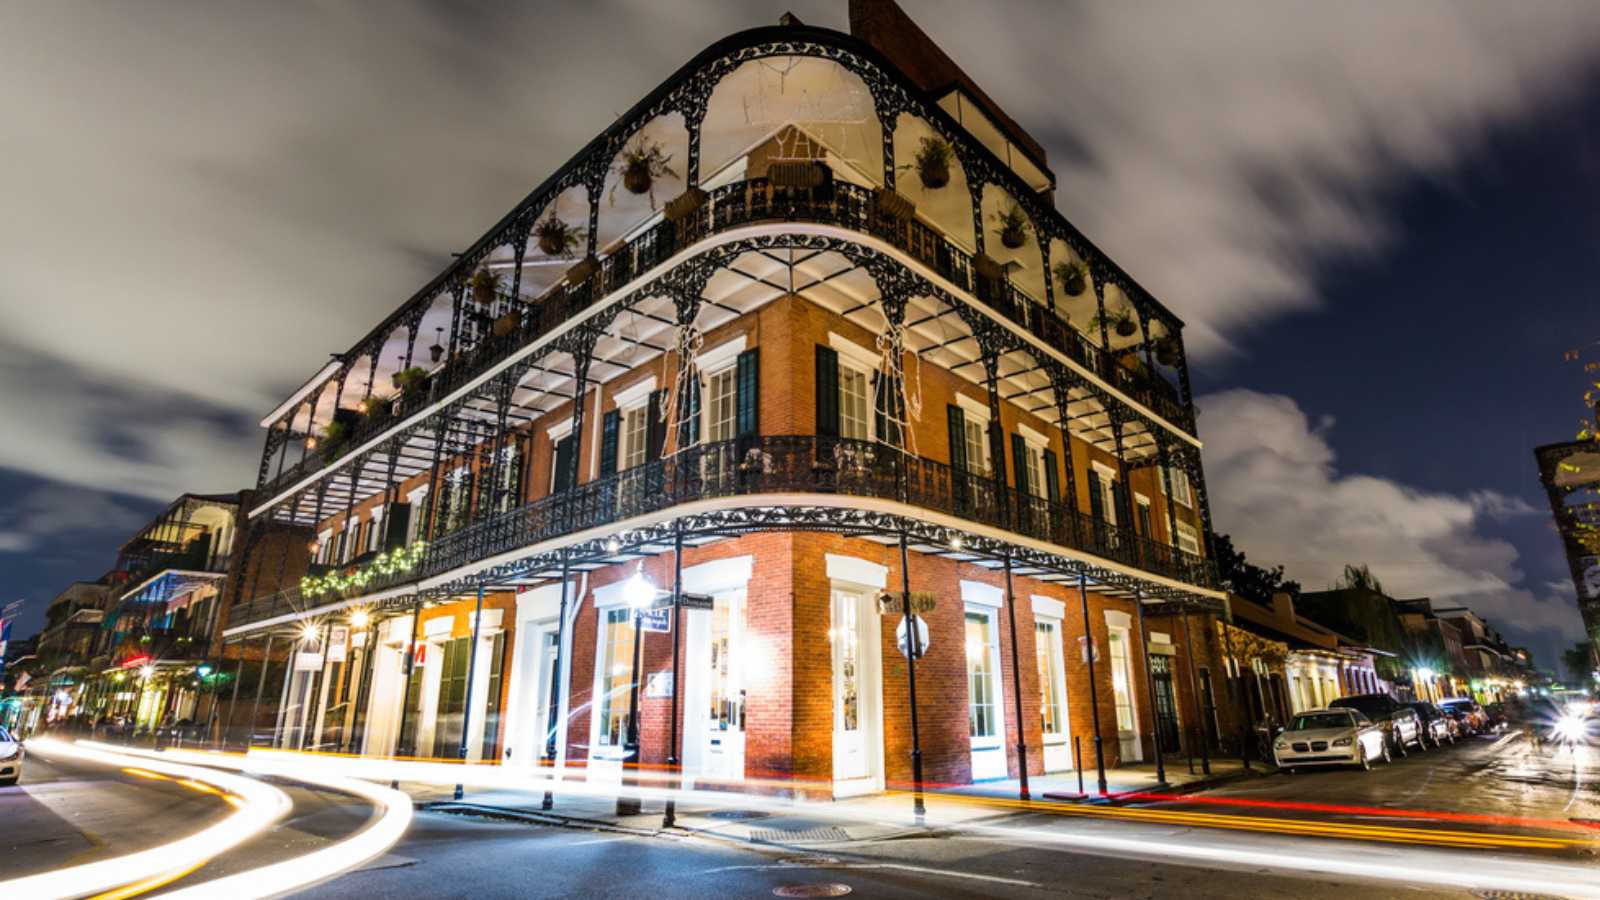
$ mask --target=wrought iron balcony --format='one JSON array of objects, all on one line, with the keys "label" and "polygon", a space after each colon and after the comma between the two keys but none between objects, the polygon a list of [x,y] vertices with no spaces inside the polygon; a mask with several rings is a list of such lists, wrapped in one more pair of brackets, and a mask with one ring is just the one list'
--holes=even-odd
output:
[{"label": "wrought iron balcony", "polygon": [[[1079,551],[1202,588],[1216,588],[1217,576],[1213,562],[1137,534],[1133,529],[1088,516],[1064,504],[1001,487],[989,476],[959,471],[946,464],[902,453],[881,443],[809,436],[762,436],[707,444],[536,500],[505,512],[485,516],[429,542],[419,564],[410,571],[369,579],[361,593],[374,593],[544,542],[700,500],[751,495],[840,495],[890,500]],[[235,607],[229,628],[299,611],[335,598],[305,598],[292,591]],[[804,506],[804,496],[785,503]]]},{"label": "wrought iron balcony", "polygon": [[982,277],[974,257],[922,221],[888,214],[876,191],[846,182],[831,182],[815,188],[778,187],[761,177],[724,185],[708,192],[705,203],[680,219],[660,222],[615,249],[596,264],[581,260],[574,269],[589,271],[584,278],[569,278],[532,301],[502,296],[493,313],[472,313],[488,321],[513,312],[517,324],[499,334],[484,327],[482,339],[460,350],[425,381],[399,391],[391,409],[358,417],[336,445],[320,444],[297,463],[271,475],[264,470],[260,490],[271,494],[332,462],[349,449],[363,445],[465,385],[601,299],[700,240],[743,226],[778,221],[832,225],[878,238],[925,265],[999,314],[1167,421],[1192,434],[1196,423],[1173,383],[1141,362],[1131,366],[1125,362],[1131,351],[1109,352],[1042,303],[1019,289],[1003,273],[997,278]]}]

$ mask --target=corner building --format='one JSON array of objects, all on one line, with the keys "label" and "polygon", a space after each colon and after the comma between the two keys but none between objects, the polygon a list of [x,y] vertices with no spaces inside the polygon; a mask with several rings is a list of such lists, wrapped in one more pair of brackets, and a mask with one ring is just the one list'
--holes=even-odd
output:
[{"label": "corner building", "polygon": [[304,749],[582,767],[589,780],[626,778],[632,763],[680,765],[692,778],[835,797],[870,792],[912,780],[906,590],[927,650],[915,663],[916,736],[930,784],[993,779],[1072,768],[1074,737],[1090,770],[1097,732],[1109,766],[1218,746],[1218,704],[1233,696],[1215,635],[1224,600],[1207,554],[1211,530],[1180,321],[1055,211],[1044,152],[891,3],[851,3],[852,35],[786,21],[725,38],[694,58],[540,185],[454,263],[268,415],[253,524],[299,535],[258,557],[224,635],[241,656],[279,660],[282,681],[246,686],[229,731]]}]

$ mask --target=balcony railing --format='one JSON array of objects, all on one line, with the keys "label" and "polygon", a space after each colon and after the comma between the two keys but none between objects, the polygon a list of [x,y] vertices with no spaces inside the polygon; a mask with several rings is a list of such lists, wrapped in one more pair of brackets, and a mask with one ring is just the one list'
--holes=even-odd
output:
[{"label": "balcony railing", "polygon": [[547,334],[574,315],[695,242],[737,227],[770,221],[796,221],[837,226],[877,237],[916,259],[1028,332],[1168,421],[1193,434],[1194,421],[1175,387],[1163,376],[1140,366],[1136,371],[1118,362],[1123,354],[1107,351],[1004,277],[983,278],[970,255],[922,221],[884,215],[872,190],[842,181],[806,189],[774,186],[764,177],[726,184],[709,192],[706,204],[682,219],[660,222],[608,254],[591,276],[575,283],[562,283],[530,303],[517,298],[503,298],[501,305],[523,309],[516,327],[497,337],[485,326],[483,340],[456,353],[425,382],[399,392],[391,413],[360,417],[337,447],[318,447],[298,463],[265,480],[260,490],[274,492],[336,459],[347,448],[359,446],[483,374],[521,348]]},{"label": "balcony railing", "polygon": [[[1218,580],[1213,563],[1063,505],[997,485],[991,477],[957,470],[946,464],[909,455],[875,442],[804,436],[764,436],[707,444],[483,518],[431,540],[416,569],[370,580],[361,593],[373,593],[553,539],[699,500],[758,494],[831,494],[892,500],[1088,553],[1199,587],[1214,588]],[[298,611],[333,598],[302,598],[293,592],[236,607],[228,625],[232,627]]]}]

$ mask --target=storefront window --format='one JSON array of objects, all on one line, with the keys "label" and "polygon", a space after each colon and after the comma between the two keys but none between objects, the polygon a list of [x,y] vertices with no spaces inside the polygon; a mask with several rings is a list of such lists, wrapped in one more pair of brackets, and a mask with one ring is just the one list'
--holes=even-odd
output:
[{"label": "storefront window", "polygon": [[599,715],[599,731],[594,742],[600,746],[620,746],[625,742],[633,646],[633,633],[627,609],[612,609],[605,613],[605,625],[601,640],[601,649]]},{"label": "storefront window", "polygon": [[992,627],[989,614],[968,611],[965,618],[966,650],[969,687],[969,724],[971,737],[991,737],[996,735],[995,694],[990,652]]},{"label": "storefront window", "polygon": [[712,729],[719,731],[742,731],[744,723],[744,693],[737,682],[737,675],[732,666],[730,648],[739,645],[743,630],[743,604],[738,596],[716,599],[711,614],[710,664],[711,669],[709,722]]},{"label": "storefront window", "polygon": [[1125,634],[1119,630],[1112,630],[1109,635],[1109,643],[1117,722],[1119,731],[1131,731],[1135,728],[1130,686],[1128,649]]},{"label": "storefront window", "polygon": [[1058,663],[1057,648],[1059,644],[1058,625],[1053,621],[1038,621],[1036,625],[1036,653],[1039,681],[1041,688],[1041,718],[1043,734],[1058,735],[1064,732],[1064,717],[1059,682],[1061,673]]}]

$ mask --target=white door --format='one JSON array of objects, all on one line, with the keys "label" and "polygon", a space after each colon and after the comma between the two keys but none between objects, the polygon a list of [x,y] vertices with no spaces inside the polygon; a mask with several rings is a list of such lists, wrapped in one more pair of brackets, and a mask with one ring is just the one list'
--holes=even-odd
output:
[{"label": "white door", "polygon": [[1007,763],[1004,745],[1003,703],[1001,697],[999,675],[998,629],[994,609],[968,605],[965,615],[965,633],[967,664],[972,780],[1001,779],[1007,776]]},{"label": "white door", "polygon": [[685,774],[716,780],[735,780],[744,778],[745,739],[744,728],[745,691],[743,674],[746,595],[742,589],[714,595],[712,611],[685,611],[684,726],[683,762]]},{"label": "white door", "polygon": [[552,706],[558,655],[558,631],[556,622],[536,624],[531,643],[535,649],[534,658],[535,698],[530,719],[525,725],[528,738],[526,755],[529,761],[535,763],[547,763],[547,750],[551,748],[558,722]]},{"label": "white door", "polygon": [[1109,628],[1109,646],[1119,743],[1121,759],[1125,762],[1142,761],[1142,746],[1138,736],[1137,713],[1134,702],[1130,646],[1130,633],[1127,628]]},{"label": "white door", "polygon": [[833,753],[835,782],[867,778],[873,773],[868,753],[868,719],[865,708],[863,617],[864,594],[835,588],[832,598],[832,626],[831,630],[833,681]]},{"label": "white door", "polygon": [[1073,767],[1074,762],[1069,744],[1063,650],[1062,627],[1060,620],[1040,617],[1036,621],[1036,655],[1041,696],[1040,700],[1043,747],[1043,765],[1046,772],[1062,771]]}]

